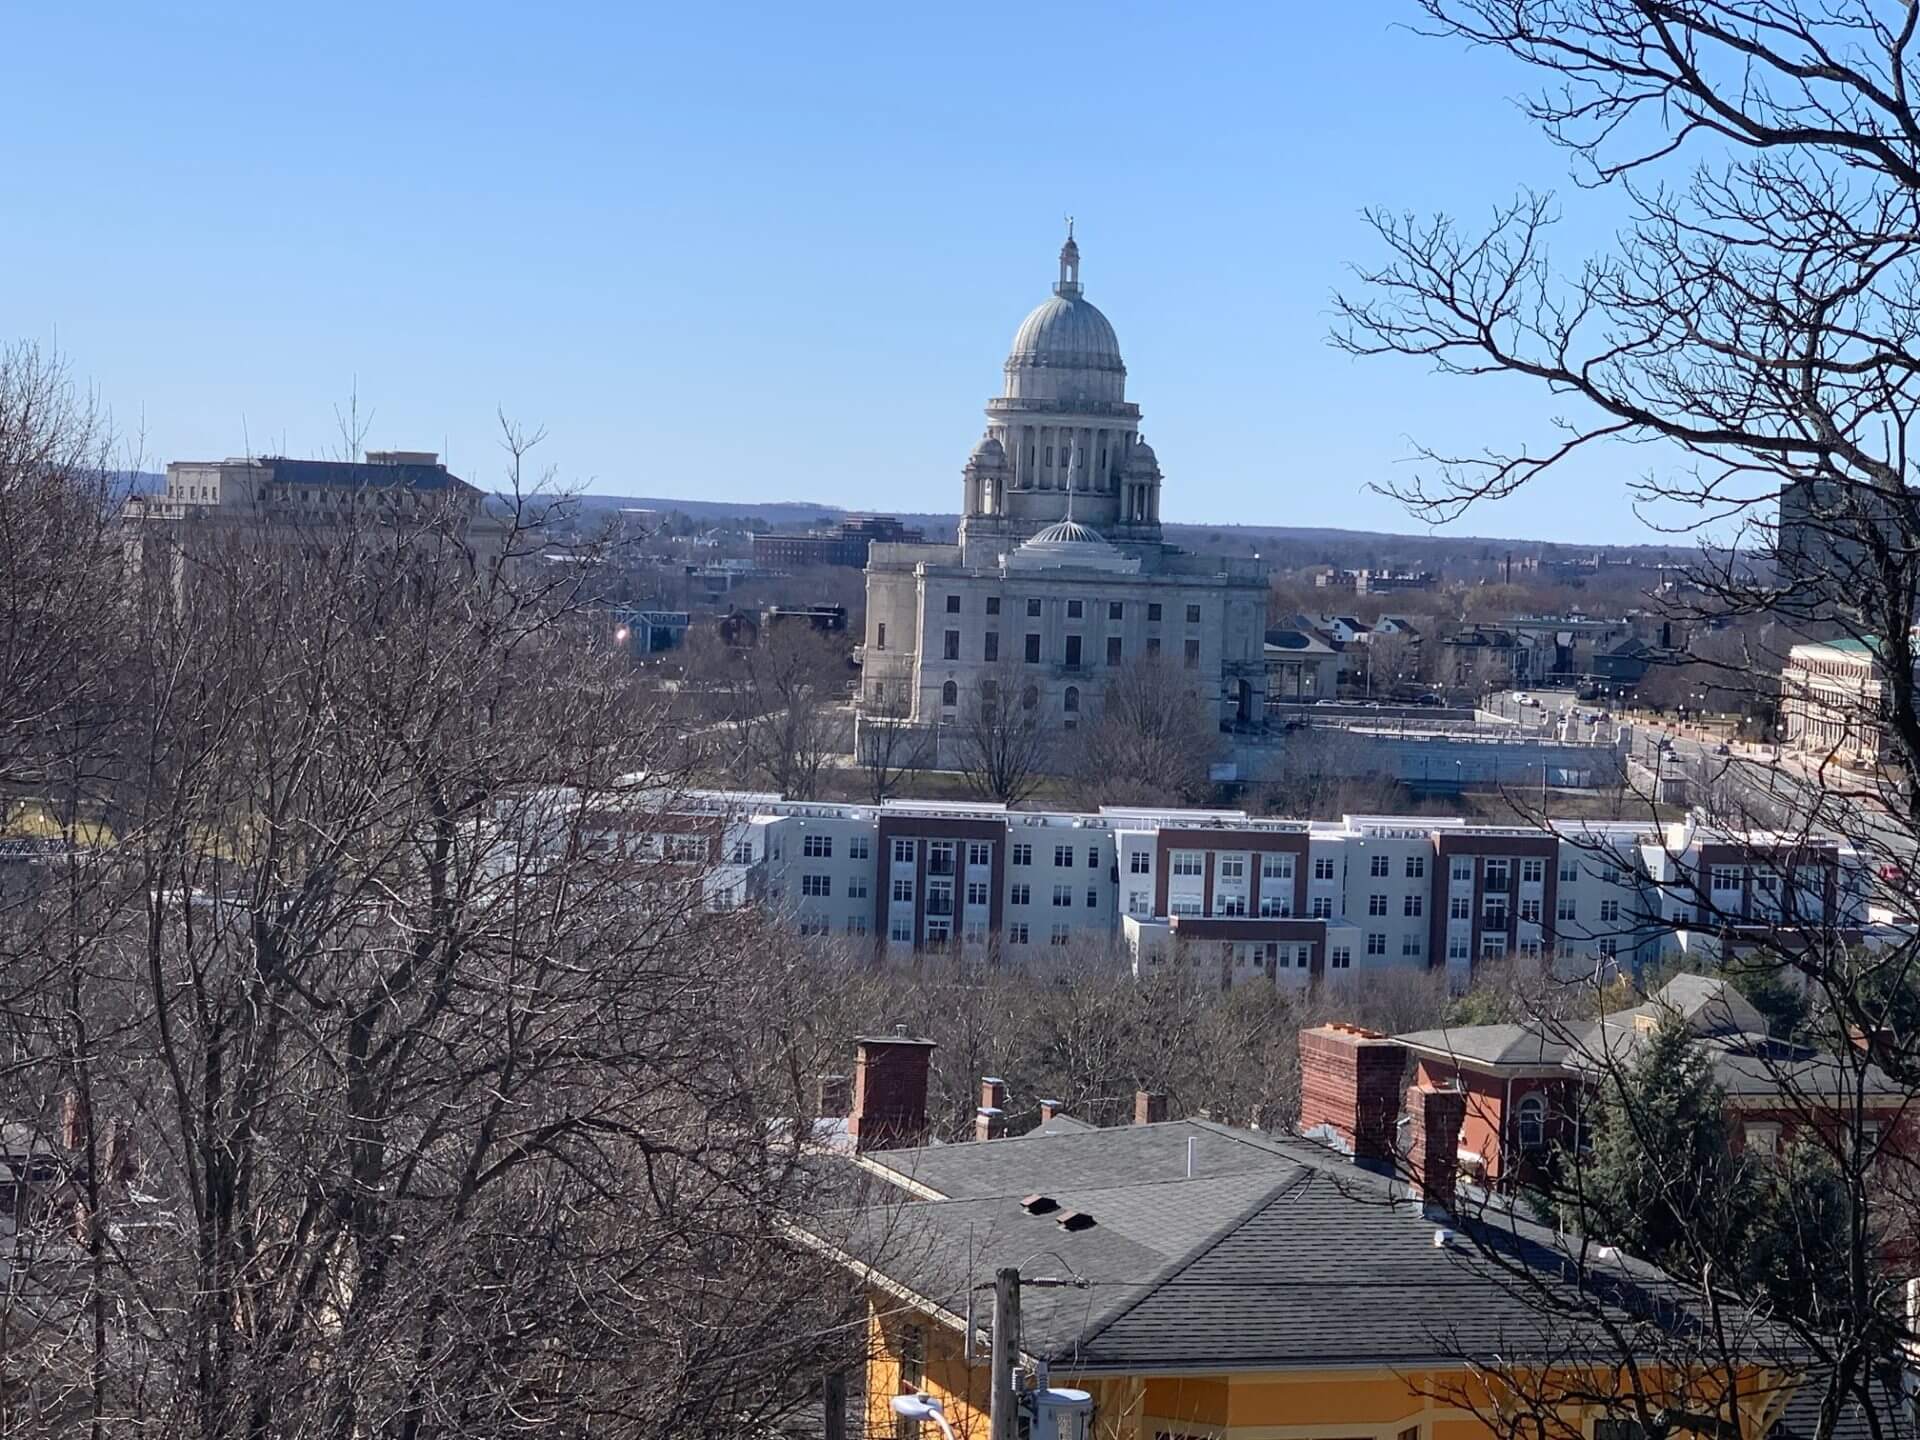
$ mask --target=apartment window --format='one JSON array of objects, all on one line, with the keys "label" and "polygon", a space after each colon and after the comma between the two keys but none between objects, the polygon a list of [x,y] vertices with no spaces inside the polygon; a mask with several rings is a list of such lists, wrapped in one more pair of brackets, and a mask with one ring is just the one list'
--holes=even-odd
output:
[{"label": "apartment window", "polygon": [[1471,916],[1471,898],[1467,896],[1454,896],[1449,899],[1449,918],[1453,920],[1469,920]]},{"label": "apartment window", "polygon": [[914,860],[914,842],[906,839],[894,839],[892,847],[892,859],[895,864],[911,864]]},{"label": "apartment window", "polygon": [[1292,900],[1289,894],[1262,893],[1260,904],[1260,915],[1264,918],[1283,918],[1292,916]]},{"label": "apartment window", "polygon": [[1607,864],[1600,867],[1599,878],[1603,884],[1617,884],[1621,878],[1621,872],[1618,867],[1612,864]]},{"label": "apartment window", "polygon": [[1064,641],[1064,667],[1070,670],[1079,670],[1082,659],[1082,637],[1078,635],[1067,635]]},{"label": "apartment window", "polygon": [[1388,912],[1388,897],[1382,893],[1369,894],[1368,901],[1368,916],[1385,916]]},{"label": "apartment window", "polygon": [[996,616],[1000,614],[1000,596],[986,596],[985,607],[985,613],[990,616]]},{"label": "apartment window", "polygon": [[1518,954],[1523,958],[1533,960],[1540,960],[1542,953],[1542,945],[1540,940],[1536,938],[1527,938],[1518,942]]},{"label": "apartment window", "polygon": [[959,614],[961,607],[961,597],[957,594],[950,594],[945,597],[945,612],[949,614]]},{"label": "apartment window", "polygon": [[735,844],[732,851],[732,864],[743,865],[752,863],[753,857],[752,846],[750,842],[742,841]]},{"label": "apartment window", "polygon": [[941,702],[943,708],[951,709],[957,706],[958,691],[957,682],[949,680],[942,685]]},{"label": "apartment window", "polygon": [[1108,620],[1117,622],[1123,620],[1124,608],[1123,602],[1111,601],[1108,607]]},{"label": "apartment window", "polygon": [[1423,951],[1423,946],[1421,938],[1415,934],[1403,937],[1401,953],[1403,957],[1419,957]]},{"label": "apartment window", "polygon": [[1145,915],[1149,913],[1150,907],[1150,898],[1147,892],[1140,891],[1129,892],[1128,901],[1128,913],[1136,915]]},{"label": "apartment window", "polygon": [[1509,863],[1504,860],[1487,860],[1484,869],[1484,888],[1489,891],[1505,892],[1508,887],[1509,875]]},{"label": "apartment window", "polygon": [[850,936],[865,936],[868,932],[868,924],[865,915],[857,915],[848,917],[845,923],[845,933]]},{"label": "apartment window", "polygon": [[1557,900],[1556,913],[1556,920],[1562,922],[1570,922],[1577,919],[1577,907],[1575,899],[1571,897],[1562,897]]},{"label": "apartment window", "polygon": [[889,924],[889,940],[896,942],[910,942],[912,938],[912,917],[910,913],[892,915]]},{"label": "apartment window", "polygon": [[1499,958],[1505,956],[1507,949],[1507,940],[1504,933],[1495,932],[1482,935],[1481,953],[1483,958]]},{"label": "apartment window", "polygon": [[1057,923],[1051,926],[1049,938],[1049,945],[1056,947],[1064,947],[1068,943],[1070,936],[1070,926],[1063,923]]},{"label": "apartment window", "polygon": [[1200,642],[1196,639],[1189,639],[1184,642],[1184,660],[1185,668],[1192,670],[1198,668],[1200,655]]},{"label": "apartment window", "polygon": [[1187,917],[1198,917],[1201,912],[1201,903],[1198,896],[1176,896],[1170,901],[1169,910],[1172,915]]},{"label": "apartment window", "polygon": [[1245,857],[1238,855],[1221,855],[1216,861],[1216,876],[1221,880],[1243,881],[1245,877]]},{"label": "apartment window", "polygon": [[1011,854],[1012,864],[1016,866],[1029,866],[1032,862],[1032,847],[1030,843],[1024,842],[1015,842],[1011,848]]},{"label": "apartment window", "polygon": [[1466,936],[1454,936],[1449,938],[1448,949],[1448,960],[1465,960],[1469,958],[1468,942]]},{"label": "apartment window", "polygon": [[1558,878],[1561,883],[1572,883],[1578,879],[1578,862],[1574,859],[1562,859],[1559,864]]},{"label": "apartment window", "polygon": [[1383,932],[1369,932],[1366,936],[1366,953],[1370,956],[1384,956],[1387,952],[1387,935]]},{"label": "apartment window", "polygon": [[1129,863],[1129,871],[1133,874],[1149,874],[1151,870],[1151,856],[1144,850],[1136,850],[1131,853]]},{"label": "apartment window", "polygon": [[892,902],[897,904],[904,903],[911,903],[914,898],[914,883],[911,879],[901,878],[893,880],[891,895]]},{"label": "apartment window", "polygon": [[1052,903],[1055,908],[1071,908],[1073,901],[1073,894],[1071,885],[1060,884],[1053,887],[1052,898]]},{"label": "apartment window", "polygon": [[1601,939],[1598,943],[1597,950],[1600,955],[1610,958],[1617,954],[1618,944],[1616,939],[1610,937]]},{"label": "apartment window", "polygon": [[1540,923],[1542,909],[1540,900],[1536,898],[1521,899],[1518,904],[1518,919],[1524,923]]},{"label": "apartment window", "polygon": [[1085,894],[1085,907],[1091,909],[1098,907],[1098,892],[1096,887],[1087,887]]},{"label": "apartment window", "polygon": [[1534,884],[1539,884],[1543,882],[1544,872],[1544,861],[1540,859],[1527,859],[1522,862],[1521,878],[1523,883]]},{"label": "apartment window", "polygon": [[1450,872],[1451,880],[1455,882],[1470,882],[1473,878],[1473,860],[1468,857],[1455,857],[1451,863]]},{"label": "apartment window", "polygon": [[803,896],[829,898],[832,892],[831,877],[823,874],[803,874],[801,878],[801,892]]},{"label": "apartment window", "polygon": [[1423,914],[1423,897],[1417,894],[1403,897],[1403,915],[1410,918],[1419,917]]},{"label": "apartment window", "polygon": [[1261,866],[1261,875],[1263,880],[1291,880],[1294,875],[1294,857],[1290,854],[1282,854],[1270,852],[1262,855]]},{"label": "apartment window", "polygon": [[846,894],[849,899],[865,899],[868,895],[868,879],[863,875],[858,875],[848,878]]},{"label": "apartment window", "polygon": [[1076,599],[1067,601],[1067,615],[1069,619],[1083,619],[1083,601]]},{"label": "apartment window", "polygon": [[1010,888],[1010,904],[1018,906],[1027,906],[1031,900],[1031,886],[1027,883],[1015,883]]},{"label": "apartment window", "polygon": [[983,635],[983,660],[990,663],[997,662],[999,655],[999,632],[990,630]]},{"label": "apartment window", "polygon": [[1040,664],[1040,656],[1041,636],[1037,633],[1027,633],[1024,638],[1024,661],[1028,664]]},{"label": "apartment window", "polygon": [[883,621],[876,624],[876,635],[875,648],[883,651],[886,647],[886,625]]},{"label": "apartment window", "polygon": [[1089,846],[1087,853],[1087,869],[1099,869],[1099,851],[1097,846]]},{"label": "apartment window", "polygon": [[1331,918],[1333,911],[1332,897],[1322,895],[1313,897],[1310,904],[1310,914],[1312,918],[1324,919]]},{"label": "apartment window", "polygon": [[1172,876],[1197,877],[1203,875],[1204,865],[1202,852],[1182,850],[1172,852],[1170,867]]},{"label": "apartment window", "polygon": [[1025,945],[1029,943],[1029,926],[1024,922],[1016,922],[1005,927],[1008,943],[1016,945]]},{"label": "apartment window", "polygon": [[1504,897],[1487,897],[1483,913],[1483,928],[1505,930],[1507,923],[1507,907]]},{"label": "apartment window", "polygon": [[991,860],[991,847],[989,842],[968,842],[967,859],[970,867],[985,867],[989,865]]},{"label": "apartment window", "polygon": [[987,883],[982,881],[968,881],[966,889],[966,904],[973,906],[986,905],[989,899]]},{"label": "apartment window", "polygon": [[1123,645],[1121,636],[1109,636],[1106,640],[1106,662],[1109,667],[1119,667],[1123,661]]},{"label": "apartment window", "polygon": [[1058,868],[1072,867],[1074,853],[1072,846],[1062,845],[1056,845],[1053,860],[1054,866]]},{"label": "apartment window", "polygon": [[1405,877],[1411,879],[1422,879],[1425,875],[1425,855],[1407,855],[1405,865]]},{"label": "apartment window", "polygon": [[1370,868],[1369,872],[1372,877],[1387,877],[1390,873],[1390,858],[1383,854],[1377,854],[1370,857]]},{"label": "apartment window", "polygon": [[1608,899],[1600,902],[1599,915],[1601,923],[1618,923],[1620,916],[1620,904],[1618,900]]},{"label": "apartment window", "polygon": [[1029,598],[1026,603],[1026,615],[1030,618],[1038,618],[1041,614],[1041,601],[1037,598]]},{"label": "apartment window", "polygon": [[1201,619],[1201,606],[1197,604],[1188,604],[1186,608],[1186,624],[1199,624]]},{"label": "apartment window", "polygon": [[1149,603],[1147,618],[1150,623],[1156,623],[1162,620],[1162,605],[1158,603]]},{"label": "apartment window", "polygon": [[1714,891],[1737,891],[1741,888],[1740,870],[1734,867],[1714,867],[1711,872],[1711,886]]},{"label": "apartment window", "polygon": [[867,836],[855,836],[849,838],[848,855],[850,859],[861,860],[870,859],[870,842]]},{"label": "apartment window", "polygon": [[1329,968],[1336,970],[1344,970],[1351,967],[1351,948],[1342,944],[1329,948]]},{"label": "apartment window", "polygon": [[1145,653],[1148,659],[1157,659],[1161,652],[1160,640],[1156,637],[1150,637],[1146,643]]},{"label": "apartment window", "polygon": [[1313,878],[1317,881],[1331,881],[1334,877],[1334,860],[1330,857],[1319,857],[1314,860]]}]

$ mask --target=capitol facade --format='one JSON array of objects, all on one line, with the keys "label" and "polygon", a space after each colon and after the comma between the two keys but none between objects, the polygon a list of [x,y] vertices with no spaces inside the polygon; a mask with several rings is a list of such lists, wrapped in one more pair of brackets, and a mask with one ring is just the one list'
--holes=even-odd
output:
[{"label": "capitol facade", "polygon": [[1149,660],[1186,673],[1225,727],[1258,724],[1264,714],[1267,573],[1257,560],[1187,554],[1164,542],[1161,525],[1162,475],[1156,454],[1139,433],[1140,408],[1125,398],[1126,371],[1112,324],[1083,294],[1078,246],[1069,233],[1052,294],[1022,321],[1004,366],[1005,386],[986,406],[987,428],[962,469],[962,516],[957,545],[874,543],[868,555],[860,711],[906,717],[938,734],[944,764],[951,760],[947,738],[1004,693],[1065,733],[1092,721],[1112,680],[1130,664]]}]

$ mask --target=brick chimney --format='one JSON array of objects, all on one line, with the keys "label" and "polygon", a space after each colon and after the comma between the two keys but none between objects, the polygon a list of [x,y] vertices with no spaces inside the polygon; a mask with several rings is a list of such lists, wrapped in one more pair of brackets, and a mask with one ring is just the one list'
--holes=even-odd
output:
[{"label": "brick chimney", "polygon": [[927,1101],[930,1054],[937,1042],[909,1035],[906,1025],[897,1025],[891,1035],[856,1037],[856,1057],[852,1107],[847,1122],[857,1152],[914,1146],[923,1143],[928,1133]]},{"label": "brick chimney", "polygon": [[850,1113],[853,1091],[852,1077],[838,1074],[823,1074],[818,1077],[818,1098],[817,1113],[820,1118],[844,1118]]},{"label": "brick chimney", "polygon": [[1062,1102],[1056,1099],[1043,1099],[1039,1102],[1040,1123],[1044,1125],[1050,1122],[1064,1111]]},{"label": "brick chimney", "polygon": [[999,1077],[987,1076],[982,1078],[980,1085],[980,1098],[978,1103],[980,1108],[1004,1111],[1006,1107],[1007,1091],[1005,1081]]},{"label": "brick chimney", "polygon": [[64,1097],[62,1120],[62,1139],[64,1148],[76,1152],[86,1147],[90,1128],[88,1106],[78,1091],[68,1090]]},{"label": "brick chimney", "polygon": [[975,1138],[980,1141],[995,1140],[1003,1137],[1005,1133],[1004,1112],[999,1107],[983,1106],[977,1110]]},{"label": "brick chimney", "polygon": [[1164,1091],[1136,1090],[1134,1121],[1135,1125],[1142,1125],[1163,1122],[1168,1118],[1168,1097]]},{"label": "brick chimney", "polygon": [[1460,1137],[1468,1103],[1464,1091],[1457,1089],[1434,1090],[1416,1086],[1407,1090],[1406,1103],[1411,1122],[1408,1162],[1410,1180],[1416,1194],[1426,1203],[1450,1210],[1454,1207]]},{"label": "brick chimney", "polygon": [[1394,1157],[1394,1141],[1406,1056],[1404,1048],[1381,1033],[1338,1022],[1299,1031],[1301,1078],[1300,1132],[1330,1142],[1359,1161],[1390,1162]]}]

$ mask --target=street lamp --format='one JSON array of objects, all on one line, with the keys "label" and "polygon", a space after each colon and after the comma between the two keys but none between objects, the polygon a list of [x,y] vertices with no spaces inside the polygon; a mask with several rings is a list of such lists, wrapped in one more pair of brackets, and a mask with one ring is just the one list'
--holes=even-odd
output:
[{"label": "street lamp", "polygon": [[925,1421],[930,1419],[936,1423],[947,1440],[955,1440],[954,1432],[943,1412],[943,1402],[935,1398],[921,1394],[895,1395],[891,1401],[891,1409],[900,1418],[915,1421]]}]

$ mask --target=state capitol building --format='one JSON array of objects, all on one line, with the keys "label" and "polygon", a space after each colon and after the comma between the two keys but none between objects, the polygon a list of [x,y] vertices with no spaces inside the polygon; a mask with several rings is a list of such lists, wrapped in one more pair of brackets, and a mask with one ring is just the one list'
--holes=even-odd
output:
[{"label": "state capitol building", "polygon": [[1022,321],[1004,366],[1005,386],[986,406],[987,428],[964,466],[962,515],[957,545],[872,544],[867,572],[861,711],[903,715],[944,737],[1013,685],[1049,726],[1068,732],[1097,713],[1106,685],[1126,664],[1153,659],[1186,672],[1225,726],[1257,724],[1264,716],[1267,573],[1256,560],[1186,554],[1162,540],[1162,474],[1154,451],[1139,434],[1140,408],[1125,398],[1126,370],[1111,322],[1083,294],[1078,246],[1069,233],[1053,293]]}]

